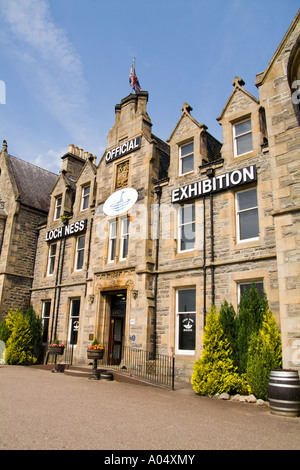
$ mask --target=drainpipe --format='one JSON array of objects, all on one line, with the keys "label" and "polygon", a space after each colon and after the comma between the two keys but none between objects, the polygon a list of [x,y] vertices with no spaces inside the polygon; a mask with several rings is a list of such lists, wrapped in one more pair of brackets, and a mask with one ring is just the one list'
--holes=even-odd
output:
[{"label": "drainpipe", "polygon": [[87,262],[86,273],[86,277],[85,292],[85,296],[86,298],[87,290],[87,281],[89,269],[90,262],[91,244],[92,235],[93,223],[93,218],[91,218],[90,221],[89,239],[88,244]]},{"label": "drainpipe", "polygon": [[56,308],[55,320],[54,331],[54,339],[55,339],[57,331],[58,318],[58,314],[60,302],[61,287],[63,267],[64,255],[65,249],[66,237],[64,237],[62,241],[61,259],[60,266],[60,271],[58,283],[59,284],[58,289],[57,301]]},{"label": "drainpipe", "polygon": [[205,220],[206,216],[205,205],[205,196],[203,196],[203,310],[204,328],[206,324],[206,235]]},{"label": "drainpipe", "polygon": [[157,224],[156,241],[155,260],[155,264],[154,287],[154,322],[153,329],[154,327],[153,336],[153,360],[157,359],[156,358],[156,353],[157,345],[156,347],[157,337],[157,301],[158,269],[159,251],[160,219],[160,204],[162,191],[162,187],[156,187],[155,192],[157,196]]},{"label": "drainpipe", "polygon": [[58,277],[60,267],[60,263],[62,246],[62,239],[60,242],[58,258],[56,274],[55,281],[54,293],[53,306],[53,311],[51,328],[50,343],[55,339],[55,335],[54,337],[53,332],[55,321],[55,310],[57,293]]},{"label": "drainpipe", "polygon": [[216,304],[215,303],[215,292],[214,271],[214,230],[213,209],[213,195],[211,192],[210,197],[210,215],[211,231],[210,235],[211,239],[211,281],[212,301],[212,305]]},{"label": "drainpipe", "polygon": [[[213,208],[213,193],[210,193],[210,236],[211,258],[211,287],[212,305],[214,305],[215,301],[215,292],[214,271],[214,229]],[[213,178],[215,174],[215,170],[213,168],[209,168],[206,173],[209,178]]]}]

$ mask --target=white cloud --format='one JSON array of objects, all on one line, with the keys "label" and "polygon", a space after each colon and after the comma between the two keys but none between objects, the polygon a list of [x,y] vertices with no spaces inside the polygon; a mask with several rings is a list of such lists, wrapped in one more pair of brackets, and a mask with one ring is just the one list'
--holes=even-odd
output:
[{"label": "white cloud", "polygon": [[[32,97],[40,108],[38,118],[42,123],[44,117],[47,123],[51,124],[51,119],[54,119],[54,129],[60,129],[60,139],[65,133],[66,145],[60,154],[61,143],[56,142],[56,135],[53,135],[53,142],[43,149],[33,122],[30,118],[30,108],[24,122],[23,130],[28,135],[24,138],[18,133],[18,140],[23,142],[21,150],[23,156],[27,152],[29,161],[42,167],[57,172],[61,166],[60,157],[66,152],[70,142],[80,146],[84,145],[87,140],[97,141],[98,131],[92,121],[87,98],[87,81],[84,75],[82,59],[69,39],[65,30],[56,24],[51,14],[48,0],[0,0],[0,10],[1,24],[0,39],[10,61],[16,69],[18,79],[22,80],[28,90],[27,103]],[[42,131],[44,137],[48,131],[47,142],[52,141],[51,128]],[[27,136],[34,135],[32,143]]]},{"label": "white cloud", "polygon": [[8,28],[9,35],[5,36],[10,50],[17,60],[26,70],[27,84],[30,91],[61,124],[69,131],[78,132],[79,118],[74,113],[81,111],[86,105],[85,93],[87,84],[83,72],[82,60],[69,40],[64,30],[56,25],[52,18],[47,0],[0,0],[0,10]]}]

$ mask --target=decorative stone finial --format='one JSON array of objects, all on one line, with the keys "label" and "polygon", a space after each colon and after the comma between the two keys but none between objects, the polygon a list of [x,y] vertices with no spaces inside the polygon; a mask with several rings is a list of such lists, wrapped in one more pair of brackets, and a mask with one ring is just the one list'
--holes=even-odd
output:
[{"label": "decorative stone finial", "polygon": [[8,152],[7,151],[7,141],[5,140],[3,140],[3,144],[2,151]]},{"label": "decorative stone finial", "polygon": [[186,102],[184,102],[184,104],[182,108],[181,108],[183,112],[191,113],[190,112],[194,109]]},{"label": "decorative stone finial", "polygon": [[241,78],[237,76],[235,76],[235,78],[233,82],[232,83],[233,86],[235,87],[240,86],[244,86],[245,84],[245,83],[242,78]]}]

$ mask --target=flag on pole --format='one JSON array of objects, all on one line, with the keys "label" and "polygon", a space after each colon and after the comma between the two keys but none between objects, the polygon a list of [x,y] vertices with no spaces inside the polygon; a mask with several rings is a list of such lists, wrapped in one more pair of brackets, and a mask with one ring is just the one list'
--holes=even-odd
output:
[{"label": "flag on pole", "polygon": [[142,90],[139,83],[135,70],[135,59],[133,59],[133,61],[132,66],[130,70],[129,81],[131,88],[132,92],[135,91],[136,93]]}]

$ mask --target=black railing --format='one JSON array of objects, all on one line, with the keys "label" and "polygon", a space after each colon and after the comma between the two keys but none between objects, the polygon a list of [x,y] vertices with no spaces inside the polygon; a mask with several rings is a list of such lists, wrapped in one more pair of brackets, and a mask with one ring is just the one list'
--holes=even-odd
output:
[{"label": "black railing", "polygon": [[[128,346],[124,346],[119,350],[115,349],[111,354],[107,345],[105,345],[105,353],[103,359],[98,362],[98,368],[107,368],[116,370],[132,377],[136,377],[155,384],[174,389],[175,358],[171,356],[159,354],[154,358],[152,353],[148,351],[135,348]],[[73,365],[73,345],[66,345],[62,356],[57,356],[55,361],[55,356],[46,354],[46,363],[64,364]]]},{"label": "black railing", "polygon": [[121,360],[108,352],[108,348],[105,348],[105,354],[100,367],[107,367],[115,369],[125,374],[145,380],[163,386],[174,389],[174,357],[160,354],[156,354],[155,360],[153,354],[148,351],[135,348],[128,346],[123,346],[121,356],[120,354]]}]

